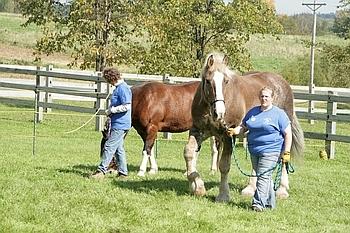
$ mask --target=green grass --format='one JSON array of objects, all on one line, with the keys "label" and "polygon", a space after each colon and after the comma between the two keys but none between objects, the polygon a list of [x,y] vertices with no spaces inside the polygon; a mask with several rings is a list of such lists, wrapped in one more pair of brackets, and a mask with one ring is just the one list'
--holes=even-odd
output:
[{"label": "green grass", "polygon": [[[317,154],[324,146],[324,142],[306,139],[307,148],[303,162],[294,164],[296,171],[290,175],[290,198],[283,200],[277,199],[277,210],[258,213],[250,211],[251,198],[241,196],[240,191],[246,186],[247,178],[240,174],[233,160],[229,177],[231,203],[215,203],[215,198],[218,193],[220,174],[209,175],[210,158],[209,141],[203,144],[197,167],[206,185],[207,195],[201,198],[190,195],[187,180],[183,174],[185,170],[183,151],[187,138],[187,133],[173,134],[173,140],[164,140],[159,133],[157,160],[160,169],[156,176],[148,175],[142,178],[136,176],[141,160],[142,141],[135,131],[131,130],[125,142],[125,146],[130,174],[128,180],[122,181],[110,175],[103,180],[91,180],[86,177],[95,170],[100,161],[99,150],[100,133],[94,130],[94,120],[78,131],[70,134],[65,133],[79,127],[90,119],[89,115],[54,110],[53,114],[45,115],[43,123],[37,124],[36,155],[33,155],[33,113],[31,108],[0,104],[0,125],[1,129],[0,151],[2,176],[0,176],[0,232],[250,232],[254,231],[265,232],[347,232],[350,223],[348,194],[350,190],[349,171],[350,162],[348,156],[349,143],[336,143],[336,154],[334,160],[321,160]],[[249,161],[245,159],[246,153],[242,147],[236,147],[236,152],[241,166],[247,173],[250,169]],[[318,122],[312,126],[301,120],[303,129],[324,131],[323,124]],[[340,128],[350,131],[349,125],[343,124]]]},{"label": "green grass", "polygon": [[25,28],[20,26],[27,20],[21,15],[17,14],[4,13],[0,13],[0,34],[1,32],[0,42],[7,44],[33,48],[35,44],[37,39],[43,35],[39,27],[33,24],[32,24]]},{"label": "green grass", "polygon": [[[231,203],[216,203],[215,198],[219,189],[220,174],[209,175],[210,161],[209,141],[203,144],[197,167],[206,185],[207,192],[205,197],[200,198],[190,195],[187,179],[183,174],[185,170],[183,150],[187,140],[187,133],[173,134],[173,140],[164,140],[159,133],[157,160],[159,172],[156,176],[136,177],[141,160],[142,141],[135,131],[131,130],[126,140],[125,145],[130,176],[127,181],[121,181],[111,175],[102,180],[90,180],[86,177],[95,170],[100,161],[99,152],[100,132],[94,131],[94,119],[81,129],[71,134],[66,133],[78,128],[90,119],[91,115],[53,110],[53,114],[45,115],[43,122],[37,125],[35,155],[33,155],[33,112],[31,108],[7,105],[0,103],[0,123],[1,131],[0,142],[1,170],[3,174],[0,178],[0,232],[192,232],[294,232],[348,232],[350,205],[348,195],[350,190],[349,171],[350,161],[348,156],[349,144],[336,142],[335,160],[321,160],[318,154],[324,147],[324,141],[306,139],[305,158],[303,162],[294,164],[296,171],[290,175],[290,197],[285,200],[277,199],[277,210],[258,213],[250,211],[251,198],[241,196],[240,192],[247,184],[247,177],[240,174],[232,159],[229,180]],[[312,37],[281,36],[281,40],[276,42],[273,38],[268,36],[264,40],[254,35],[248,45],[255,70],[277,71],[287,61],[309,52],[308,48],[303,47],[301,40]],[[7,14],[0,14],[0,43],[32,48],[40,32],[35,26],[25,29],[17,26],[25,21],[19,15]],[[310,125],[304,120],[300,120],[304,131],[325,132],[325,122],[316,121],[314,125]],[[241,166],[245,172],[250,172],[250,164],[246,158],[246,151],[241,147],[237,147],[236,151]],[[341,135],[349,135],[350,125],[337,123],[337,132]],[[333,36],[317,37],[317,41],[324,40],[334,43],[344,43]],[[78,103],[85,106],[90,103]]]}]

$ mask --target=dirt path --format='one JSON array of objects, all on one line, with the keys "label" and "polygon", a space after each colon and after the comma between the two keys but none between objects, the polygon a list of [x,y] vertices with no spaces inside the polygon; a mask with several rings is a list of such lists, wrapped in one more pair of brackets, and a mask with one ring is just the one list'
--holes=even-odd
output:
[{"label": "dirt path", "polygon": [[[5,44],[0,44],[0,58],[2,58],[8,60],[15,60],[30,61],[34,61],[35,57],[33,54],[34,50],[32,49],[16,46]],[[43,55],[42,58],[42,62],[46,64],[47,63],[58,64],[56,65],[65,66],[70,61],[70,57],[69,55],[57,53],[58,54],[50,55],[52,56],[47,56]]]}]

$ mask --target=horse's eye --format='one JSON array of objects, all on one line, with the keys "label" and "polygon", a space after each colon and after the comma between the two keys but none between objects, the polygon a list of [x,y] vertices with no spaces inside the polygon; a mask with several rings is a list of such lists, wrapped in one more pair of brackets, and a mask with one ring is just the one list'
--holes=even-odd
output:
[{"label": "horse's eye", "polygon": [[230,79],[225,78],[224,81],[225,84],[228,84],[229,80]]}]

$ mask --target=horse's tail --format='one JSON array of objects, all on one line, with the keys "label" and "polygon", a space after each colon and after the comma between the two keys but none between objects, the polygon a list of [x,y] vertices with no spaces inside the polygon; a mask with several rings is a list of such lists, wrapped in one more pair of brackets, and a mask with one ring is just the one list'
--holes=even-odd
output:
[{"label": "horse's tail", "polygon": [[303,153],[305,148],[304,135],[303,131],[301,127],[295,112],[294,112],[291,126],[292,130],[292,138],[291,155],[295,158],[299,159],[303,157]]}]

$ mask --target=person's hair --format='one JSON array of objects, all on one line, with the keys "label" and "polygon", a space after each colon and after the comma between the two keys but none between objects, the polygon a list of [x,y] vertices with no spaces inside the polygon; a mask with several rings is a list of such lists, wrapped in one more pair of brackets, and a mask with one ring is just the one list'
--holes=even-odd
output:
[{"label": "person's hair", "polygon": [[115,68],[111,67],[107,67],[109,68],[105,68],[102,73],[102,77],[107,81],[105,82],[112,83],[117,80],[120,80],[121,79],[119,70]]},{"label": "person's hair", "polygon": [[274,98],[274,93],[273,89],[266,86],[264,87],[260,90],[260,94],[263,92],[261,91],[266,91],[270,93],[272,98],[273,96]]}]

